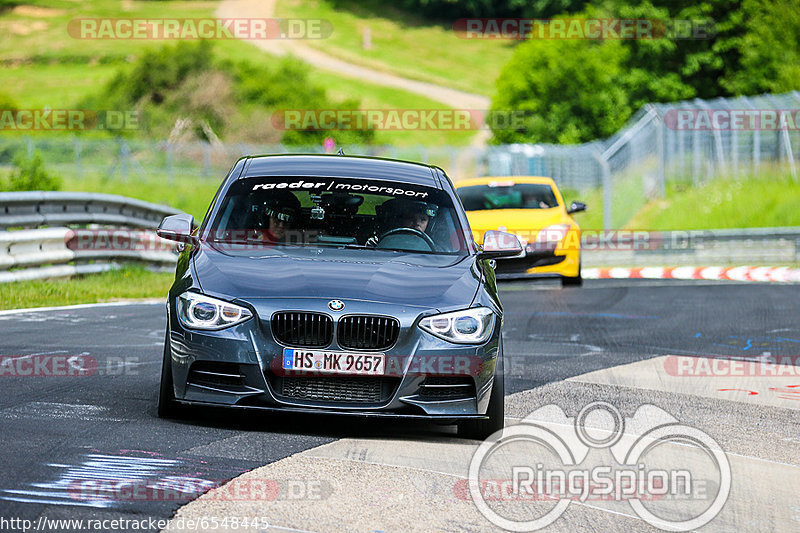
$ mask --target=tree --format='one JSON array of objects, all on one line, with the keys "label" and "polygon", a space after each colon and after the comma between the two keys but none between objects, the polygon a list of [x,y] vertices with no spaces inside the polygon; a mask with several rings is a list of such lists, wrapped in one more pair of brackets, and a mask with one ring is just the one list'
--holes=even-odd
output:
[{"label": "tree", "polygon": [[735,44],[741,55],[742,68],[728,72],[722,82],[723,86],[730,92],[736,94],[753,94],[765,92],[781,93],[800,89],[800,11],[795,0],[744,0],[744,18],[747,31]]},{"label": "tree", "polygon": [[557,143],[578,143],[610,135],[625,123],[632,112],[624,85],[621,81],[624,73],[623,66],[627,58],[627,51],[619,41],[563,40],[531,40],[520,45],[512,58],[502,71],[497,83],[497,91],[492,108],[493,113],[521,112],[525,115],[523,127],[514,129],[493,128],[495,142],[505,143],[528,142]]}]

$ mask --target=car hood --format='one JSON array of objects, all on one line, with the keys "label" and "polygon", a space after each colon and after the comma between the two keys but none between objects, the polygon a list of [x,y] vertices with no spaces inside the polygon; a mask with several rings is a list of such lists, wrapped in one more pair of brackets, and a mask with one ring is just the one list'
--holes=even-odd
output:
[{"label": "car hood", "polygon": [[540,230],[551,225],[560,224],[567,224],[577,227],[573,219],[559,207],[548,209],[507,209],[472,211],[466,213],[472,230],[478,243],[482,244],[483,234],[488,230],[500,230],[515,234],[528,241],[533,241]]},{"label": "car hood", "polygon": [[194,274],[204,292],[224,298],[249,300],[263,298],[319,298],[349,300],[362,300],[445,310],[470,305],[479,287],[480,275],[474,256],[457,256],[388,252],[382,251],[284,246],[256,252],[229,245],[223,250],[203,242],[194,254]]}]

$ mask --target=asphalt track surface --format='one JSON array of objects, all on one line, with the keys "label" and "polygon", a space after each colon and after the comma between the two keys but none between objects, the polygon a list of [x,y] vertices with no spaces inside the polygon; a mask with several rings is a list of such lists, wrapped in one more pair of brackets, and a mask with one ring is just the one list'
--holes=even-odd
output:
[{"label": "asphalt track surface", "polygon": [[[3,376],[0,400],[0,517],[32,520],[53,519],[169,518],[209,486],[305,451],[335,450],[337,443],[377,438],[389,443],[453,443],[453,428],[417,424],[308,416],[271,415],[210,410],[192,412],[179,422],[157,419],[155,408],[165,326],[163,303],[133,304],[0,314],[0,356],[82,356],[96,359],[98,372],[82,376]],[[799,285],[665,280],[586,280],[584,288],[566,288],[547,282],[503,282],[500,291],[506,314],[505,327],[507,416],[522,418],[535,407],[555,402],[573,415],[588,401],[605,400],[628,409],[647,402],[659,405],[683,422],[697,426],[717,440],[725,451],[741,457],[755,457],[777,467],[770,484],[780,483],[783,475],[794,491],[800,462],[800,419],[792,394],[770,406],[764,390],[750,403],[736,391],[721,392],[716,384],[701,393],[685,380],[681,390],[625,382],[626,374],[616,375],[616,369],[637,368],[661,356],[752,357],[800,354],[800,312]],[[407,521],[375,523],[391,510],[374,509],[373,522],[360,522],[356,516],[316,501],[320,514],[338,514],[343,522],[292,521],[291,508],[276,511],[276,530],[330,531],[348,524],[354,530],[461,530],[458,519],[436,524],[412,508]],[[749,516],[749,509],[724,523],[744,531],[800,530],[800,504],[794,494],[764,516]],[[646,530],[650,527],[626,514],[586,512],[569,514],[554,524],[555,530],[630,528]],[[100,501],[86,498],[87,481],[116,477],[153,489]],[[748,502],[754,508],[766,507],[769,496],[757,492]],[[467,529],[497,529],[480,516]],[[747,389],[739,381],[725,387]],[[20,531],[6,522],[1,530]]]}]

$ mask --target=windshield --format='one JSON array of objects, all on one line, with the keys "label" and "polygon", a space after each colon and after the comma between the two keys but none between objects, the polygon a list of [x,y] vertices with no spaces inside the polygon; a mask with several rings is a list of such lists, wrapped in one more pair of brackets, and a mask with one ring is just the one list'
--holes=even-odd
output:
[{"label": "windshield", "polygon": [[464,206],[465,210],[470,211],[500,209],[547,209],[559,206],[551,185],[530,183],[510,183],[501,185],[491,184],[470,186],[459,188],[457,192]]},{"label": "windshield", "polygon": [[444,191],[423,186],[371,179],[278,177],[241,179],[230,186],[210,227],[208,238],[213,241],[275,246],[320,246],[383,251],[397,251],[457,255],[467,253],[467,248],[452,201]]}]

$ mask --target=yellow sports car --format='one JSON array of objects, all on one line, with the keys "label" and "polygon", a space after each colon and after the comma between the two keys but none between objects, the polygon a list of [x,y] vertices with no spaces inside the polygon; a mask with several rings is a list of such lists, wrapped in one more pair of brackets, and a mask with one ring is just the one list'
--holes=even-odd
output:
[{"label": "yellow sports car", "polygon": [[546,177],[515,177],[487,177],[462,180],[456,183],[457,191],[465,209],[474,236],[479,245],[485,231],[498,229],[517,235],[523,245],[524,251],[520,256],[497,261],[497,277],[560,277],[563,285],[582,285],[580,254],[580,228],[570,214],[586,210],[586,205],[575,201],[567,208],[554,180]]}]

